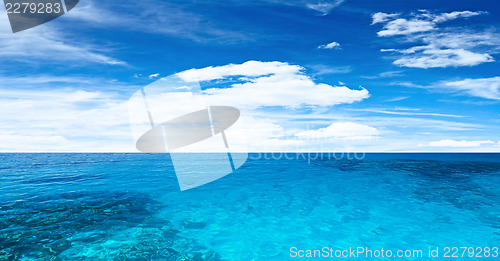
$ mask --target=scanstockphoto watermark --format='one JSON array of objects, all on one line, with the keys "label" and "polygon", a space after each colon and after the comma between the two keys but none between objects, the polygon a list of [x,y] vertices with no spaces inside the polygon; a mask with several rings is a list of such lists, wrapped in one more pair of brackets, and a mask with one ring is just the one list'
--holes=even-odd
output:
[{"label": "scanstockphoto watermark", "polygon": [[457,260],[462,260],[466,258],[481,258],[487,260],[496,260],[500,255],[498,246],[454,246],[436,247],[432,246],[425,249],[386,249],[382,248],[378,249],[358,246],[359,247],[352,247],[337,249],[329,247],[324,247],[316,249],[301,249],[297,247],[291,247],[289,250],[290,257],[295,258],[322,258],[351,259],[361,259],[398,258],[405,259],[438,258],[451,258]]},{"label": "scanstockphoto watermark", "polygon": [[290,257],[295,258],[342,258],[346,259],[359,258],[389,258],[393,257],[404,258],[418,258],[424,256],[424,251],[419,249],[409,250],[393,250],[381,248],[382,249],[373,249],[366,247],[351,247],[344,249],[336,249],[328,247],[323,247],[319,249],[300,249],[296,247],[290,247]]},{"label": "scanstockphoto watermark", "polygon": [[366,152],[257,152],[255,153],[249,153],[249,159],[254,160],[307,160],[308,164],[314,161],[319,160],[363,160],[366,156]]}]

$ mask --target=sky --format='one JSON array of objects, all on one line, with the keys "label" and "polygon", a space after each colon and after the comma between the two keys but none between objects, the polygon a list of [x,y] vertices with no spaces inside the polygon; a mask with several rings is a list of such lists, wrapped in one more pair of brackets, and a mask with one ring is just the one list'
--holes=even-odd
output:
[{"label": "sky", "polygon": [[500,152],[500,140],[500,2],[491,0],[467,1],[444,1],[288,0],[262,0],[104,1],[82,0],[73,10],[51,22],[13,34],[4,7],[0,7],[0,152],[136,152],[127,104],[131,96],[143,87],[172,75],[185,79],[196,79],[212,104],[237,106],[248,133],[247,139],[249,151],[337,151],[388,152],[420,151],[425,152],[486,151]]}]

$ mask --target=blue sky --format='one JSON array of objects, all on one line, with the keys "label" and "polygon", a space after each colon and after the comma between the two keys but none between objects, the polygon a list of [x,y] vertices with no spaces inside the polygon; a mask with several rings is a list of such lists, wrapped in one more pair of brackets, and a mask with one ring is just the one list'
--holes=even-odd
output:
[{"label": "blue sky", "polygon": [[500,4],[495,1],[383,1],[339,0],[329,1],[307,0],[286,1],[270,0],[251,1],[241,0],[209,1],[83,1],[64,16],[43,25],[15,34],[11,32],[3,6],[0,15],[0,151],[135,151],[128,120],[126,101],[138,89],[163,77],[187,71],[220,76],[201,81],[202,89],[209,90],[220,102],[231,103],[240,108],[253,133],[249,140],[250,150],[403,151],[500,151],[500,79],[498,61],[500,57]]}]

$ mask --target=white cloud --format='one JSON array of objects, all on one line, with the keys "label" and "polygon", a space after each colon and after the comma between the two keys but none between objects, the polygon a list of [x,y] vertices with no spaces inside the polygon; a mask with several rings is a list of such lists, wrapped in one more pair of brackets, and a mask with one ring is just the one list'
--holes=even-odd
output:
[{"label": "white cloud", "polygon": [[304,69],[299,66],[281,62],[270,62],[248,61],[242,64],[232,64],[214,67],[212,66],[199,69],[192,69],[181,72],[176,75],[187,82],[206,81],[220,79],[231,76],[241,76],[254,77],[274,74],[279,75],[287,75],[300,74],[300,71]]},{"label": "white cloud", "polygon": [[372,25],[375,24],[385,22],[388,20],[396,17],[400,15],[399,14],[393,13],[394,14],[390,14],[380,12],[372,14]]},{"label": "white cloud", "polygon": [[324,45],[321,45],[316,48],[320,49],[330,49],[339,48],[340,46],[340,44],[336,42],[332,42]]},{"label": "white cloud", "polygon": [[386,100],[388,102],[394,102],[404,100],[410,98],[410,96],[399,96],[401,97],[397,97]]},{"label": "white cloud", "polygon": [[61,89],[55,89],[50,91],[28,90],[0,90],[0,151],[133,151],[133,145],[131,141],[129,126],[126,107],[122,105],[119,99],[111,93],[95,92],[81,90]]},{"label": "white cloud", "polygon": [[420,13],[412,14],[410,19],[398,18],[399,14],[390,14],[378,12],[372,15],[372,24],[385,23],[382,30],[377,33],[379,37],[385,37],[399,35],[405,35],[429,31],[436,29],[437,24],[454,19],[475,16],[487,13],[486,12],[458,11],[449,13],[433,14],[425,10],[421,10]]},{"label": "white cloud", "polygon": [[452,81],[442,82],[436,85],[435,88],[442,88],[455,92],[466,94],[472,96],[495,100],[500,100],[500,78],[498,75],[497,77],[487,78],[467,79],[456,81]]},{"label": "white cloud", "polygon": [[485,12],[459,11],[448,13],[435,14],[422,10],[418,13],[410,14],[408,18],[399,18],[400,15],[379,13],[372,15],[373,20],[372,24],[383,23],[383,29],[376,34],[380,37],[402,36],[405,43],[414,43],[419,45],[405,49],[382,49],[383,52],[391,52],[400,53],[393,63],[399,66],[415,68],[430,68],[445,67],[474,66],[483,63],[495,61],[489,53],[494,53],[500,50],[500,35],[494,32],[488,31],[476,31],[465,28],[439,28],[438,24],[454,19],[463,18],[486,14]]},{"label": "white cloud", "polygon": [[[53,90],[7,90],[0,88],[0,151],[135,151],[129,124],[128,109],[124,102],[130,97],[123,97],[111,92],[87,91],[80,89],[71,89],[67,87]],[[408,129],[413,133],[421,131],[446,133],[450,131],[471,130],[476,131],[486,129],[490,126],[458,122],[405,117],[365,117],[338,112],[332,113],[294,109],[271,110],[247,109],[242,108],[242,119],[246,128],[250,151],[277,151],[338,150],[375,151],[412,150],[416,144],[407,141],[408,137],[405,133],[389,132],[387,128],[395,130]],[[320,124],[328,127],[317,129],[307,129],[312,125]],[[68,78],[65,86],[73,86],[74,80]],[[138,87],[124,86],[122,88],[137,90]],[[87,80],[80,80],[79,86],[84,86]],[[55,79],[48,82],[59,82],[58,86],[65,85]],[[379,137],[388,132],[392,134]],[[352,122],[354,116],[357,123]],[[383,145],[378,142],[383,140]]]},{"label": "white cloud", "polygon": [[[461,115],[447,114],[438,113],[418,112],[410,112],[406,110],[402,109],[397,110],[399,109],[396,108],[395,110],[379,109],[351,109],[349,110],[358,111],[362,111],[378,113],[384,114],[401,115],[422,116],[432,116],[445,117],[460,118],[465,117]],[[398,97],[398,98],[390,100],[391,101],[397,101],[405,99],[409,97]]]},{"label": "white cloud", "polygon": [[289,77],[278,75],[273,76],[261,77],[251,82],[240,84],[235,84],[232,88],[222,89],[211,88],[204,92],[212,96],[212,100],[216,103],[226,102],[226,103],[255,108],[265,106],[281,106],[295,108],[303,105],[331,106],[346,103],[351,103],[363,100],[369,97],[367,89],[353,90],[346,87],[332,86],[325,84],[316,84],[308,76],[300,75]]},{"label": "white cloud", "polygon": [[286,63],[278,62],[267,62],[251,61],[241,64],[233,64],[216,67],[209,67],[201,69],[192,69],[176,74],[185,81],[204,81],[215,80],[233,76],[242,76],[242,82],[232,84],[230,88],[211,88],[203,91],[211,97],[207,98],[214,104],[232,104],[236,106],[242,106],[250,108],[256,108],[264,106],[282,106],[292,108],[297,108],[303,105],[326,106],[330,106],[345,103],[351,103],[365,99],[369,97],[368,91],[363,88],[356,90],[350,89],[344,86],[333,86],[326,84],[316,83],[308,76],[303,73],[304,68]]},{"label": "white cloud", "polygon": [[[464,130],[477,132],[491,127],[463,122],[444,121],[413,117],[402,117],[403,115],[430,116],[424,112],[407,113],[410,109],[398,108],[393,111],[376,112],[394,114],[400,111],[404,114],[397,117],[360,116],[361,113],[375,113],[371,111],[358,111],[354,114],[346,114],[346,110],[326,110],[332,105],[317,98],[308,97],[302,90],[295,95],[309,101],[314,106],[324,106],[313,110],[308,106],[295,107],[298,97],[293,97],[292,102],[282,102],[274,89],[286,94],[286,88],[279,85],[281,81],[297,80],[305,90],[313,89],[320,85],[305,75],[301,67],[284,63],[272,62],[268,63],[252,61],[249,66],[243,64],[212,67],[213,71],[202,70],[205,79],[210,85],[221,83],[227,89],[239,89],[240,85],[258,83],[267,79],[265,90],[255,85],[257,91],[252,94],[242,91],[242,96],[233,101],[224,93],[216,92],[212,94],[222,105],[235,104],[242,112],[241,116],[247,131],[250,151],[274,151],[343,150],[370,151],[412,150],[416,145],[410,141],[423,138],[419,136],[408,137],[406,133],[397,131],[410,130],[412,134],[420,132],[447,133]],[[129,124],[128,109],[124,103],[128,98],[112,92],[94,91],[84,90],[99,83],[99,80],[81,78],[40,76],[28,77],[23,89],[0,88],[0,151],[135,151]],[[269,109],[254,107],[270,105],[272,100],[291,108]],[[30,84],[37,86],[59,86],[50,90],[22,90]],[[253,101],[254,95],[267,101],[251,105],[241,100],[248,98]],[[12,81],[22,85],[22,79],[0,78],[0,83]],[[226,80],[238,78],[236,86],[224,84]],[[115,88],[134,90],[139,88],[128,85]],[[320,129],[308,129],[312,125],[328,126]],[[240,76],[247,69],[252,76]],[[422,143],[427,144],[433,140],[422,139]],[[282,95],[281,100],[290,99],[286,95]],[[186,75],[195,75],[191,69]],[[327,85],[327,91],[336,87]],[[454,116],[454,115],[436,115],[435,116]]]},{"label": "white cloud", "polygon": [[450,27],[452,28],[442,28],[437,32],[428,33],[416,36],[408,36],[406,41],[413,42],[421,42],[427,45],[435,46],[436,48],[465,49],[471,50],[478,49],[489,49],[496,52],[500,47],[500,36],[496,31],[487,29],[483,31],[468,29],[466,27],[460,28]]},{"label": "white cloud", "polygon": [[412,68],[429,68],[448,67],[473,66],[487,62],[493,62],[494,60],[492,56],[488,54],[477,53],[462,49],[440,49],[433,46],[425,46],[425,48],[421,48],[416,51],[407,49],[399,52],[407,54],[411,54],[398,59],[393,62],[395,65]]},{"label": "white cloud", "polygon": [[447,13],[443,13],[439,15],[435,15],[432,21],[436,23],[439,23],[447,21],[456,19],[461,17],[463,18],[475,16],[487,13],[485,12],[481,12],[463,11],[454,11],[456,12]]},{"label": "white cloud", "polygon": [[454,140],[446,139],[444,140],[431,142],[427,145],[433,147],[481,147],[479,146],[486,145],[494,144],[496,143],[490,140],[480,141],[472,141],[462,140],[458,141]]},{"label": "white cloud", "polygon": [[159,77],[160,74],[158,73],[153,74],[149,75],[150,80],[151,79]]},{"label": "white cloud", "polygon": [[391,21],[384,25],[384,30],[379,31],[377,34],[380,37],[385,37],[399,35],[405,35],[420,32],[424,32],[436,29],[435,28],[435,24],[429,21],[424,21],[415,19],[409,20],[404,19],[400,18],[395,20]]},{"label": "white cloud", "polygon": [[302,139],[328,139],[333,138],[333,139],[356,140],[371,139],[376,137],[378,134],[378,129],[365,125],[357,123],[349,122],[337,122],[332,124],[327,127],[314,130],[310,130],[299,132],[295,135]]},{"label": "white cloud", "polygon": [[[45,75],[35,75],[24,78],[0,77],[0,83],[19,84],[20,89],[0,88],[0,151],[135,151],[126,101],[130,97],[125,97],[109,91],[88,91],[99,84],[100,80],[82,78],[60,77]],[[233,83],[224,89],[206,89],[207,99],[211,104],[234,105],[240,109],[251,140],[250,151],[268,151],[293,150],[297,145],[308,149],[311,144],[293,135],[306,127],[307,123],[293,121],[300,115],[305,118],[316,117],[310,114],[309,108],[301,105],[329,107],[336,104],[360,101],[369,96],[367,89],[352,90],[346,87],[339,87],[318,83],[304,73],[304,68],[286,63],[250,61],[246,63],[190,70],[180,73],[186,80],[195,80],[202,79],[208,83],[223,84],[232,79],[237,78],[237,83]],[[262,108],[262,106],[283,106],[274,113]],[[127,85],[122,87],[114,85],[114,88],[138,90],[138,87]],[[42,86],[39,90],[27,89],[32,86]],[[277,111],[285,116],[275,117]]]}]

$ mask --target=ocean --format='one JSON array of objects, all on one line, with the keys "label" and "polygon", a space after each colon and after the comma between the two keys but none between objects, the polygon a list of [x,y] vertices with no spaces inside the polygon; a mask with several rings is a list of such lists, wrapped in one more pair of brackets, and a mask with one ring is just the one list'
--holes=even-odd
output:
[{"label": "ocean", "polygon": [[[233,173],[208,184],[181,192],[168,154],[5,153],[0,155],[0,260],[500,260],[500,154],[387,153],[331,155],[291,154],[251,154],[247,162]],[[205,166],[204,156],[192,164]]]}]

